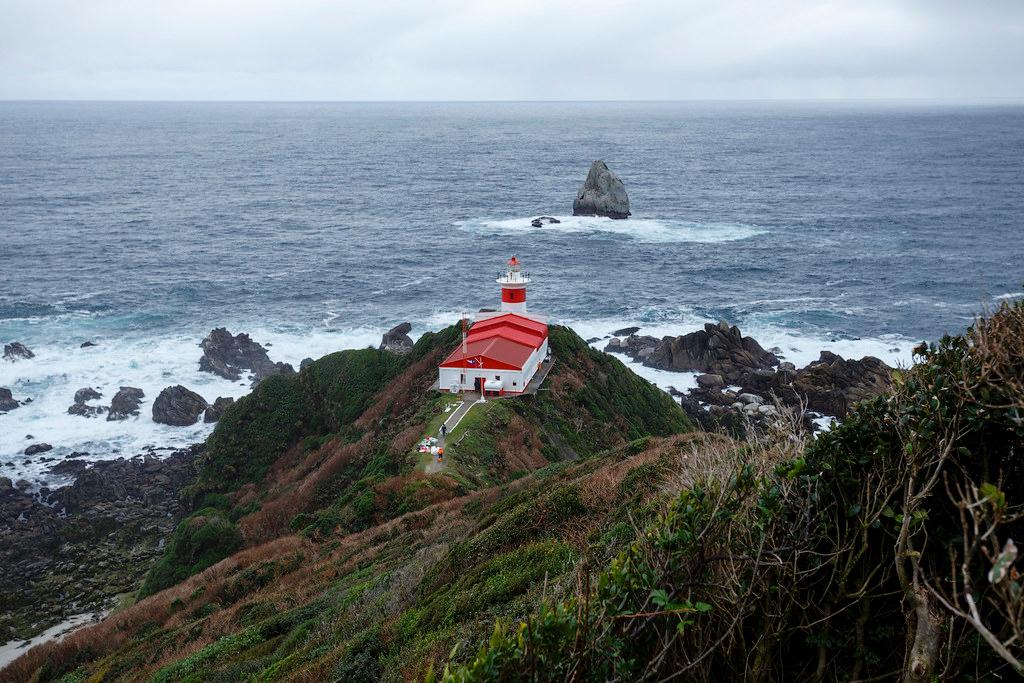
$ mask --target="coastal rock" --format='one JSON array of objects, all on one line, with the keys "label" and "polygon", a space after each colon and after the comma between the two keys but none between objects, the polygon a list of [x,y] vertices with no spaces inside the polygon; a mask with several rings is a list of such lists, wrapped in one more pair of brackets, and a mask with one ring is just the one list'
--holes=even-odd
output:
[{"label": "coastal rock", "polygon": [[633,326],[629,327],[626,327],[615,331],[610,334],[615,337],[627,337],[631,335],[636,334],[641,328],[637,326]]},{"label": "coastal rock", "polygon": [[240,379],[244,370],[252,371],[250,378],[254,388],[262,379],[277,374],[294,374],[294,369],[291,364],[271,361],[265,348],[251,339],[245,332],[234,336],[225,328],[216,328],[199,344],[204,353],[199,362],[199,369],[233,381]]},{"label": "coastal rock", "polygon": [[40,443],[38,444],[34,444],[30,446],[24,450],[24,454],[29,456],[34,455],[52,450],[53,447],[49,444],[45,443]]},{"label": "coastal rock", "polygon": [[0,386],[0,413],[6,412],[20,407],[20,403],[14,399],[12,393],[9,389]]},{"label": "coastal rock", "polygon": [[880,395],[892,386],[892,369],[881,360],[870,356],[857,360],[847,360],[829,351],[822,351],[818,360],[798,372],[791,386],[796,393],[806,397],[808,409],[827,415],[845,417],[855,403]]},{"label": "coastal rock", "polygon": [[13,342],[9,344],[5,344],[4,349],[3,358],[12,362],[22,359],[31,359],[36,355],[23,344],[19,342]]},{"label": "coastal rock", "polygon": [[74,396],[74,403],[84,403],[91,400],[102,398],[102,394],[91,387],[87,387],[77,390]]},{"label": "coastal rock", "polygon": [[401,355],[405,355],[412,351],[414,343],[408,333],[413,329],[411,323],[403,322],[390,330],[383,335],[379,349],[389,351]]},{"label": "coastal rock", "polygon": [[311,358],[306,358],[301,360],[299,368],[301,372],[303,370],[315,361]]},{"label": "coastal rock", "polygon": [[97,346],[96,342],[89,341],[88,341],[81,343],[80,348],[88,348]]},{"label": "coastal rock", "polygon": [[536,218],[531,221],[531,226],[534,227],[539,228],[546,224],[559,224],[561,221],[553,217],[547,216],[541,216]]},{"label": "coastal rock", "polygon": [[207,402],[199,395],[181,385],[177,385],[163,389],[154,402],[152,408],[153,422],[175,426],[189,426],[195,424],[199,417],[208,406]]},{"label": "coastal rock", "polygon": [[88,405],[87,402],[101,398],[103,394],[89,387],[84,387],[75,392],[73,405],[68,408],[68,414],[89,418],[97,416],[107,411],[106,407]]},{"label": "coastal rock", "polygon": [[598,160],[593,162],[586,179],[573,204],[573,215],[580,216],[604,216],[616,219],[626,219],[630,214],[629,200],[623,183],[616,174],[609,170],[604,161]]},{"label": "coastal rock", "polygon": [[230,397],[219,397],[205,410],[204,417],[204,423],[213,423],[218,421],[229,407],[234,404],[235,399]]},{"label": "coastal rock", "polygon": [[139,415],[139,409],[144,393],[141,389],[132,387],[121,387],[112,400],[107,417],[107,421],[115,421],[124,420],[131,416],[135,416]]}]

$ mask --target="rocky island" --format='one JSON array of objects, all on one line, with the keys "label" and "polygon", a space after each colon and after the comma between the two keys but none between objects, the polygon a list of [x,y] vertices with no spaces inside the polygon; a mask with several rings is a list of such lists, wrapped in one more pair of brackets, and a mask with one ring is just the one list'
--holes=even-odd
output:
[{"label": "rocky island", "polygon": [[593,162],[586,179],[573,203],[573,216],[601,216],[617,219],[626,219],[630,214],[629,199],[623,183],[616,174],[609,169],[603,160],[598,160]]}]

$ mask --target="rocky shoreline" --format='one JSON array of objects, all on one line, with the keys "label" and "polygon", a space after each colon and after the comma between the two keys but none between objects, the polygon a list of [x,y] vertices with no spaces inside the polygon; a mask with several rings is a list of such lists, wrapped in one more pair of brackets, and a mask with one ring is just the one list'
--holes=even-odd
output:
[{"label": "rocky shoreline", "polygon": [[787,411],[793,414],[811,431],[815,430],[814,419],[822,417],[843,418],[855,403],[881,394],[891,386],[893,369],[878,358],[867,356],[858,360],[846,359],[828,351],[821,351],[818,359],[799,369],[779,357],[778,350],[766,350],[754,339],[741,333],[738,327],[722,322],[705,324],[703,329],[688,334],[658,338],[637,334],[641,328],[627,328],[613,332],[604,347],[605,352],[622,354],[648,367],[667,371],[696,373],[696,387],[684,392],[668,387],[693,420],[703,428],[742,431],[746,423],[761,424],[779,419]]},{"label": "rocky shoreline", "polygon": [[160,458],[151,453],[128,459],[122,458],[88,464],[76,459],[64,460],[50,469],[56,474],[76,474],[75,483],[52,490],[45,488],[30,493],[27,481],[14,484],[7,477],[0,477],[0,565],[6,570],[0,573],[0,642],[28,639],[73,615],[110,609],[121,595],[134,592],[162,551],[164,540],[173,530],[179,517],[178,491],[196,478],[194,462],[205,446],[197,445]]}]

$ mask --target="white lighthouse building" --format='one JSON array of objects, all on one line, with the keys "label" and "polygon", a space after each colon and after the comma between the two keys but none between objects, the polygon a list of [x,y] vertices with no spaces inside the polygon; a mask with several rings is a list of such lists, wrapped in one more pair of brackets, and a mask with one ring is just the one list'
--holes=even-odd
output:
[{"label": "white lighthouse building", "polygon": [[546,317],[527,313],[526,291],[531,278],[521,270],[521,262],[514,256],[508,261],[506,271],[495,280],[501,286],[501,305],[498,311],[478,313],[476,321],[467,331],[464,327],[462,344],[439,366],[439,389],[453,392],[476,391],[486,394],[519,394],[525,390],[548,356],[548,327]]}]

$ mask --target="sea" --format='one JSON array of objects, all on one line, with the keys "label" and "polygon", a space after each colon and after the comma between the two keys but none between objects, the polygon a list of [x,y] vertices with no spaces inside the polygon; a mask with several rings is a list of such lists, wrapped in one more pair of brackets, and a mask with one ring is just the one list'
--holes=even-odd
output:
[{"label": "sea", "polygon": [[[801,367],[827,348],[847,357],[877,356],[894,365],[910,364],[914,344],[964,330],[978,314],[1024,292],[1024,107],[895,102],[475,103],[226,103],[2,102],[0,106],[0,342],[21,341],[37,355],[32,360],[0,361],[0,385],[28,404],[0,416],[0,476],[47,483],[47,467],[77,451],[85,461],[126,456],[202,441],[213,426],[167,427],[151,421],[152,401],[164,386],[183,384],[208,398],[245,395],[250,387],[198,371],[199,343],[216,325],[252,335],[276,361],[298,362],[341,349],[378,345],[382,332],[402,321],[412,322],[414,337],[498,302],[497,273],[514,253],[530,272],[529,307],[601,344],[611,331],[631,325],[653,335],[684,334],[723,319]],[[628,220],[571,216],[573,199],[595,159],[602,159],[625,181],[633,214]],[[120,385],[144,389],[142,415],[119,423],[68,415],[77,388],[98,388],[106,405]],[[663,388],[675,379],[632,364]],[[54,449],[27,457],[24,448],[44,441]],[[562,221],[534,229],[529,221],[544,214]]]}]

